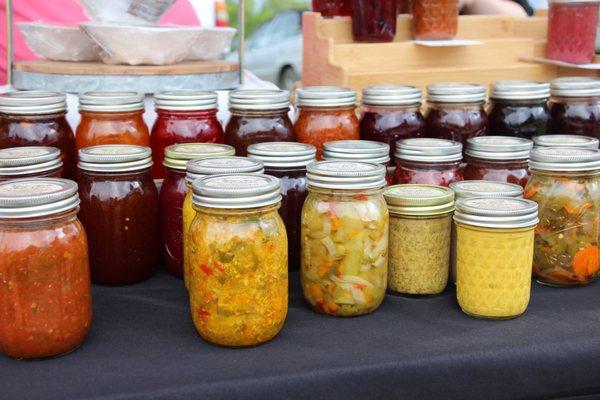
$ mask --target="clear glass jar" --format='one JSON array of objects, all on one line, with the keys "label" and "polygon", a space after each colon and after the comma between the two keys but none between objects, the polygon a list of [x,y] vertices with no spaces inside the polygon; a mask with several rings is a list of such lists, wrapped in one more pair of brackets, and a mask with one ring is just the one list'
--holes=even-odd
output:
[{"label": "clear glass jar", "polygon": [[390,151],[388,144],[378,142],[362,140],[344,140],[324,143],[323,148],[323,159],[329,161],[339,160],[369,162],[383,165],[387,170],[386,178],[387,184],[392,184],[394,170],[390,164],[391,159],[389,155]]},{"label": "clear glass jar", "polygon": [[90,329],[92,318],[91,289],[86,234],[76,215],[78,210],[77,186],[75,182],[61,179],[39,178],[29,178],[0,183],[0,351],[13,358],[26,359],[44,358],[69,353],[81,345]]},{"label": "clear glass jar", "polygon": [[351,16],[351,0],[312,0],[312,11],[321,13],[323,17],[328,18],[336,17],[341,16]]},{"label": "clear glass jar", "polygon": [[397,9],[397,0],[380,0],[376,1],[368,0],[351,0],[351,9],[353,29],[353,37],[356,42],[390,42],[394,40],[396,33],[396,26],[398,10]]},{"label": "clear glass jar", "polygon": [[508,319],[518,317],[524,313],[529,303],[531,291],[531,268],[533,257],[534,231],[538,221],[538,208],[535,202],[521,199],[501,198],[471,198],[457,201],[454,219],[457,227],[457,299],[462,311],[473,317],[489,319]]},{"label": "clear glass jar", "polygon": [[557,148],[572,147],[585,149],[598,150],[600,146],[600,140],[596,138],[576,135],[566,135],[555,134],[551,135],[546,135],[535,137],[533,138],[534,146],[537,147],[550,147]]},{"label": "clear glass jar", "polygon": [[288,293],[287,238],[283,222],[277,211],[280,204],[279,180],[266,175],[243,175],[222,175],[203,178],[194,182],[194,209],[198,212],[190,229],[190,266],[189,287],[191,311],[195,326],[204,339],[215,344],[236,347],[257,345],[272,339],[281,330],[286,317],[288,305]]},{"label": "clear glass jar", "polygon": [[385,185],[385,168],[378,164],[341,161],[323,161],[308,166],[307,171],[309,194],[302,210],[302,254],[301,279],[304,296],[310,307],[317,312],[335,316],[355,316],[370,313],[377,309],[384,299],[387,284],[389,219],[387,206],[381,190]]},{"label": "clear glass jar", "polygon": [[581,286],[595,281],[600,272],[600,253],[599,249],[600,229],[600,151],[571,148],[537,148],[532,151],[531,164],[532,177],[525,191],[525,197],[539,203],[540,223],[536,230],[533,272],[538,282],[558,286]]},{"label": "clear glass jar", "polygon": [[447,285],[449,274],[452,217],[454,206],[454,194],[452,190],[438,186],[426,185],[396,185],[386,189],[384,193],[390,214],[389,262],[388,273],[388,289],[393,292],[408,295],[425,296],[436,295],[444,291]]},{"label": "clear glass jar", "polygon": [[462,143],[441,139],[418,138],[402,140],[397,143],[396,160],[395,183],[400,184],[424,184],[448,187],[451,183],[464,180],[460,165],[462,158]]},{"label": "clear glass jar", "polygon": [[567,134],[587,136],[600,139],[600,79],[580,77],[567,77],[554,79],[551,83],[551,91],[552,95],[549,102],[550,112],[550,118],[549,133],[558,134]]},{"label": "clear glass jar", "polygon": [[34,177],[63,178],[63,164],[61,158],[61,152],[58,148],[42,146],[29,146],[27,147],[17,147],[0,149],[0,182],[12,179],[16,179]]},{"label": "clear glass jar", "polygon": [[444,40],[453,39],[456,35],[458,31],[458,19],[459,13],[458,0],[412,0],[413,28],[413,35],[415,39],[422,40]]}]

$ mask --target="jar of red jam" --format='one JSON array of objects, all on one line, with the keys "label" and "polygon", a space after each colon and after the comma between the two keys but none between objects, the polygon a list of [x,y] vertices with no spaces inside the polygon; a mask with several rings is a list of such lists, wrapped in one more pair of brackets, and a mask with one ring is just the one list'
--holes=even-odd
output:
[{"label": "jar of red jam", "polygon": [[412,11],[412,0],[397,0],[398,13],[401,14],[410,14]]},{"label": "jar of red jam", "polygon": [[281,184],[282,204],[279,212],[285,224],[288,237],[289,263],[289,270],[294,271],[300,270],[301,224],[301,214],[303,205],[308,193],[306,186],[306,166],[316,161],[316,148],[312,145],[296,143],[273,142],[253,145],[248,148],[249,157],[261,161],[264,165],[266,174],[279,178]]},{"label": "jar of red jam", "polygon": [[80,96],[80,109],[81,119],[76,132],[76,146],[78,150],[88,147],[100,145],[119,144],[150,146],[150,137],[148,128],[143,118],[144,110],[144,95],[133,92],[89,92]]},{"label": "jar of red jam", "polygon": [[35,359],[61,355],[71,352],[82,344],[90,328],[92,320],[92,310],[88,248],[85,231],[77,216],[79,201],[76,183],[69,180],[45,178],[31,178],[0,182],[0,351],[9,356],[19,359]]},{"label": "jar of red jam", "polygon": [[462,143],[441,139],[417,138],[401,140],[397,143],[395,180],[397,184],[427,184],[448,187],[451,183],[464,180],[463,174],[460,168],[460,164],[462,159]]},{"label": "jar of red jam", "polygon": [[217,117],[218,107],[218,97],[215,92],[190,90],[178,90],[158,93],[154,95],[157,118],[152,130],[150,139],[153,156],[153,179],[162,179],[166,176],[163,164],[165,148],[171,145],[181,143],[224,143],[225,138],[224,131]]},{"label": "jar of red jam", "polygon": [[524,188],[529,178],[528,159],[534,143],[529,139],[512,137],[498,136],[483,136],[469,139],[465,155],[465,160],[467,164],[464,170],[464,180],[483,180],[510,183],[519,185]]},{"label": "jar of red jam", "polygon": [[542,135],[544,136],[533,137],[534,147],[569,147],[585,149],[598,150],[600,146],[600,140],[598,139],[584,136],[574,135]]},{"label": "jar of red jam", "polygon": [[385,143],[362,140],[348,140],[344,141],[326,142],[323,147],[323,159],[329,161],[343,160],[350,161],[369,162],[384,165],[387,170],[387,174],[386,179],[389,185],[393,182],[393,170],[390,164],[391,159],[389,155],[389,145]]},{"label": "jar of red jam", "polygon": [[28,146],[51,146],[60,149],[65,171],[65,177],[73,179],[76,175],[76,161],[75,138],[72,130],[66,119],[67,104],[65,95],[51,92],[35,91],[22,91],[0,94],[0,148]]},{"label": "jar of red jam", "polygon": [[550,109],[550,120],[549,133],[558,134],[568,134],[594,137],[600,139],[600,79],[581,77],[565,77],[556,79],[551,82],[551,96],[549,105]]},{"label": "jar of red jam", "polygon": [[94,283],[109,285],[123,285],[141,282],[150,277],[156,269],[159,257],[158,193],[151,175],[152,160],[150,148],[132,145],[103,145],[85,148],[79,151],[79,192],[81,199],[81,209],[79,216],[87,232],[89,243],[91,276]]},{"label": "jar of red jam", "polygon": [[19,147],[0,149],[0,182],[12,179],[28,178],[30,177],[63,178],[63,164],[61,158],[61,153],[58,148],[42,146],[29,146],[27,147]]},{"label": "jar of red jam", "polygon": [[360,129],[359,122],[356,112],[356,91],[347,88],[318,86],[298,89],[297,94],[298,117],[294,127],[297,140],[302,143],[311,144],[317,148],[317,159],[321,160],[323,144],[327,142],[341,140],[356,140],[360,138]]},{"label": "jar of red jam", "polygon": [[458,0],[412,0],[413,28],[413,35],[415,39],[422,40],[443,40],[452,39],[456,36],[458,29],[458,23],[459,9]]},{"label": "jar of red jam", "polygon": [[492,87],[492,92],[490,96],[491,103],[488,129],[489,133],[495,135],[521,137],[529,139],[546,133],[549,117],[549,112],[547,104],[550,93],[550,84],[532,81],[517,81],[498,81]]},{"label": "jar of red jam", "polygon": [[424,137],[426,132],[425,120],[421,112],[422,90],[411,86],[395,85],[375,85],[363,89],[362,96],[362,116],[360,122],[360,139],[387,143],[390,147],[390,157],[394,156],[397,141],[403,139]]},{"label": "jar of red jam", "polygon": [[338,16],[351,16],[351,0],[312,0],[312,11],[321,13],[323,17],[330,18]]},{"label": "jar of red jam", "polygon": [[460,142],[465,146],[468,139],[486,134],[488,129],[488,116],[484,108],[486,97],[486,89],[483,85],[462,83],[443,83],[428,86],[428,111],[426,117],[427,137],[451,140]]},{"label": "jar of red jam", "polygon": [[547,47],[547,58],[560,61],[577,64],[591,63],[594,59],[596,48],[596,39],[600,1],[596,0],[549,0]]},{"label": "jar of red jam", "polygon": [[398,11],[397,8],[397,0],[351,0],[351,8],[353,31],[353,37],[356,42],[390,42],[394,40],[396,33],[396,24]]}]

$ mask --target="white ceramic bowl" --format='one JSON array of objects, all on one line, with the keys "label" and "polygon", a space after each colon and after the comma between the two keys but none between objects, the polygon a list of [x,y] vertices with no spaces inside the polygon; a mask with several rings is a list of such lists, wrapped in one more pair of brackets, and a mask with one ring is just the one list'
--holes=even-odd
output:
[{"label": "white ceramic bowl", "polygon": [[128,13],[132,0],[79,0],[79,2],[90,20],[97,22],[117,23],[131,25],[154,25],[159,20],[149,21],[135,16]]},{"label": "white ceramic bowl", "polygon": [[186,60],[214,60],[219,59],[221,55],[227,51],[231,45],[232,40],[236,33],[236,29],[224,27],[222,28],[203,28],[200,33],[199,36],[191,48]]}]

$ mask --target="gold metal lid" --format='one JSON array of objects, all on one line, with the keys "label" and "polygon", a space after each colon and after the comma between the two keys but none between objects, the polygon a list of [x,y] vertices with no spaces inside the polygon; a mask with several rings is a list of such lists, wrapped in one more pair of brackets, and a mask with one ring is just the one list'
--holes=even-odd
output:
[{"label": "gold metal lid", "polygon": [[384,191],[384,196],[388,204],[390,214],[416,216],[433,216],[446,214],[454,211],[454,193],[451,189],[434,185],[422,185],[406,184],[404,185],[395,185],[388,188]]}]

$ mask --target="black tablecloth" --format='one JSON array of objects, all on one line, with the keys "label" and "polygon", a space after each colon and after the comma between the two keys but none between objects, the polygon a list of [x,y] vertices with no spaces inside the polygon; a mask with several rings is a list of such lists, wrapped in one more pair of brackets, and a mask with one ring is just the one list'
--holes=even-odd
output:
[{"label": "black tablecloth", "polygon": [[[510,321],[485,321],[467,317],[458,309],[453,289],[435,298],[418,299],[388,296],[380,309],[372,315],[345,319],[319,315],[306,308],[299,290],[293,291],[286,325],[278,337],[265,345],[246,349],[220,348],[204,342],[195,331],[189,313],[185,290],[181,281],[161,272],[146,283],[122,288],[94,287],[94,323],[88,338],[81,348],[67,356],[41,361],[17,361],[2,357],[0,361],[0,399],[205,399],[228,398],[259,399],[339,399],[346,398],[409,399],[478,399],[575,397],[579,399],[600,397],[600,285],[576,289],[556,289],[535,285],[531,305],[524,316]],[[294,275],[292,285],[298,289],[298,276]]]}]

